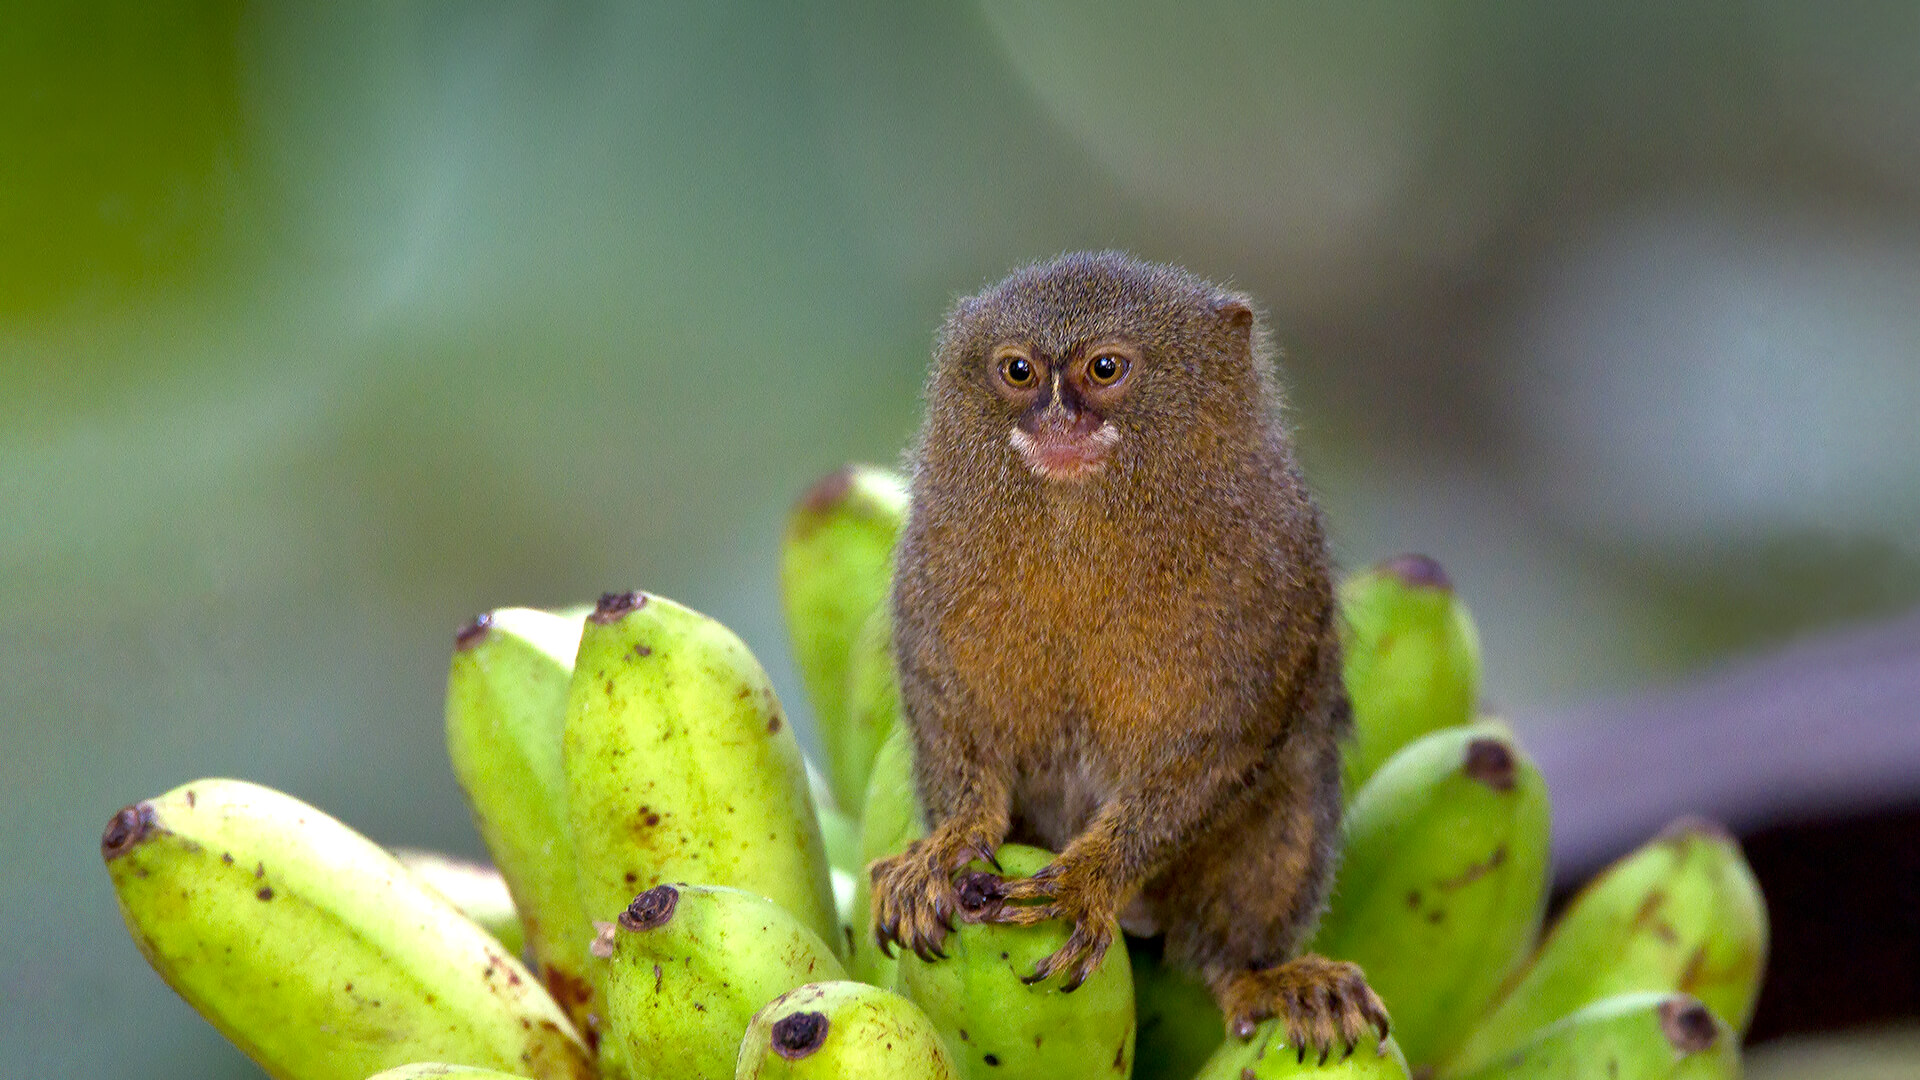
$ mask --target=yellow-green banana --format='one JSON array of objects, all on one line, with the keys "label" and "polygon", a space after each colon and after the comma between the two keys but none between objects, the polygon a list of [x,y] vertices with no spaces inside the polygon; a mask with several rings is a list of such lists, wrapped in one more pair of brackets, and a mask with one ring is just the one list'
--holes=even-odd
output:
[{"label": "yellow-green banana", "polygon": [[856,876],[864,870],[860,856],[861,832],[859,824],[852,816],[830,807],[820,807],[818,814],[825,852],[831,867]]},{"label": "yellow-green banana", "polygon": [[1408,1060],[1418,1066],[1440,1060],[1460,1042],[1537,939],[1549,882],[1550,811],[1546,788],[1537,770],[1500,725],[1482,724],[1434,732],[1403,747],[1362,787],[1347,813],[1345,854],[1337,875],[1330,907],[1311,950],[1360,964],[1392,1016],[1393,1032]]},{"label": "yellow-green banana", "polygon": [[1757,996],[1766,948],[1767,929],[1764,902],[1734,839],[1716,824],[1684,819],[1604,872],[1572,901],[1528,965],[1447,1063],[1444,1071],[1451,1076],[1479,1069],[1524,1043],[1539,1029],[1603,998],[1635,991],[1692,994],[1738,1031],[1744,1030]]},{"label": "yellow-green banana", "polygon": [[775,901],[829,943],[839,934],[821,833],[798,744],[763,670],[741,641],[719,622],[665,598],[637,592],[607,595],[586,622],[568,698],[563,746],[569,810],[582,900],[589,918],[611,922],[637,894],[660,883],[683,882],[740,888]]},{"label": "yellow-green banana", "polygon": [[894,992],[859,982],[833,981],[804,985],[773,1000],[756,1014],[739,1046],[735,1080],[770,1080],[812,1078],[819,1080],[957,1080],[958,1072],[932,1022],[910,1001]]},{"label": "yellow-green banana", "polygon": [[1136,1046],[1133,1076],[1139,1080],[1188,1080],[1223,1042],[1225,1022],[1217,1003],[1198,979],[1166,962],[1161,952],[1161,941],[1127,938],[1133,977],[1136,1028]]},{"label": "yellow-green banana", "polygon": [[[913,747],[908,729],[897,727],[875,755],[861,821],[861,857],[863,865],[899,852],[927,833],[913,775]],[[871,924],[871,877],[864,869],[855,877],[856,892],[852,905],[850,970],[857,979],[884,987],[893,987],[898,960],[877,948]]]},{"label": "yellow-green banana", "polygon": [[513,1072],[500,1072],[495,1068],[477,1068],[470,1065],[448,1065],[442,1061],[416,1061],[412,1064],[373,1073],[367,1080],[442,1080],[442,1076],[456,1080],[504,1080],[509,1076],[513,1076]]},{"label": "yellow-green banana", "polygon": [[1345,682],[1352,705],[1356,733],[1345,753],[1345,783],[1349,798],[1399,747],[1428,732],[1467,723],[1477,700],[1480,668],[1479,645],[1475,624],[1439,564],[1424,555],[1401,555],[1345,579],[1338,589]]},{"label": "yellow-green banana", "polygon": [[1544,1028],[1523,1046],[1469,1075],[1472,1080],[1735,1080],[1740,1074],[1738,1037],[1704,1005],[1689,995],[1641,992],[1604,998]]},{"label": "yellow-green banana", "polygon": [[523,927],[503,877],[495,868],[427,850],[396,848],[391,852],[411,872],[490,933],[514,956],[522,956],[526,945]]},{"label": "yellow-green banana", "polygon": [[[1022,980],[1036,965],[1065,944],[1073,927],[1060,921],[1029,927],[966,922],[964,917],[941,945],[946,957],[929,962],[903,951],[896,974],[895,988],[922,1008],[942,1035],[964,1077],[1045,1080],[1128,1076],[1132,1066],[1135,1032],[1131,967],[1123,948],[1111,948],[1093,974],[1072,993],[1063,992],[1059,975],[1031,986]],[[996,903],[994,887],[1001,880],[976,862],[957,882],[962,909],[975,911]],[[1011,844],[1001,846],[996,856],[1005,875],[1022,879],[1046,867],[1054,856],[1043,849]],[[1118,927],[1108,927],[1118,941]]]},{"label": "yellow-green banana", "polygon": [[618,1044],[617,1058],[631,1075],[686,1080],[727,1080],[734,1072],[739,1044],[755,1012],[776,996],[810,982],[845,979],[845,972],[829,944],[772,901],[746,891],[714,886],[663,883],[640,894],[619,917],[611,936],[606,985],[609,1037]]},{"label": "yellow-green banana", "polygon": [[884,734],[857,730],[849,722],[849,673],[855,642],[872,612],[884,605],[889,586],[892,553],[906,517],[908,497],[905,481],[895,473],[870,466],[849,465],[818,481],[790,512],[783,543],[781,578],[783,604],[795,658],[813,708],[826,759],[825,765],[840,806],[851,808],[860,804],[868,765]]},{"label": "yellow-green banana", "polygon": [[566,781],[562,764],[565,704],[583,620],[527,608],[503,608],[477,618],[459,633],[449,670],[445,712],[446,741],[454,772],[468,798],[479,831],[514,900],[544,984],[584,1032],[595,1028],[594,989],[587,970],[594,930],[581,900],[566,804]]},{"label": "yellow-green banana", "polygon": [[125,920],[138,946],[164,979],[217,1028],[273,1076],[301,1080],[359,1080],[384,1069],[425,1059],[495,1068],[529,1076],[583,1078],[593,1074],[588,1055],[565,1015],[529,972],[492,937],[373,842],[315,808],[271,789],[236,780],[206,779],[119,811],[106,828],[101,847]]},{"label": "yellow-green banana", "polygon": [[855,642],[849,665],[847,717],[838,739],[837,759],[844,786],[864,795],[878,749],[901,723],[901,699],[892,649],[891,611],[882,601],[866,620]]},{"label": "yellow-green banana", "polygon": [[1250,1040],[1226,1039],[1192,1080],[1280,1080],[1295,1077],[1312,1077],[1324,1080],[1409,1080],[1408,1065],[1395,1040],[1389,1037],[1383,1044],[1365,1041],[1348,1057],[1335,1053],[1322,1065],[1315,1055],[1308,1055],[1286,1044],[1284,1031],[1275,1020],[1261,1023]]}]

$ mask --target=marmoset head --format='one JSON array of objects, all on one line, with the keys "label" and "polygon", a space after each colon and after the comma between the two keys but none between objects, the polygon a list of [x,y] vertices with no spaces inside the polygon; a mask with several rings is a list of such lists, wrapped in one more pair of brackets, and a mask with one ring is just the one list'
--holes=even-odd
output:
[{"label": "marmoset head", "polygon": [[967,437],[991,443],[970,447],[974,454],[996,452],[1014,457],[1033,475],[1047,482],[1078,482],[1111,470],[1117,462],[1136,464],[1166,455],[1181,457],[1219,447],[1223,436],[1257,434],[1271,405],[1265,343],[1248,298],[1212,285],[1179,268],[1142,262],[1120,252],[1075,253],[1018,270],[996,285],[955,305],[940,336],[929,392],[929,441]]}]

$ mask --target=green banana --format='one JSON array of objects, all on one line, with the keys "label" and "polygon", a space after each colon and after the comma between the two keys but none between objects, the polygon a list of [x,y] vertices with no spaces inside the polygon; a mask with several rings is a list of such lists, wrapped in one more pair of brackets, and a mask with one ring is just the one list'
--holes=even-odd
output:
[{"label": "green banana", "polygon": [[1470,1080],[1735,1080],[1740,1074],[1738,1036],[1696,998],[1683,994],[1643,992],[1613,996],[1593,1003],[1541,1030],[1525,1045],[1470,1075]]},{"label": "green banana", "polygon": [[1544,781],[1502,726],[1483,724],[1442,730],[1417,739],[1397,752],[1358,793],[1347,814],[1345,855],[1336,877],[1332,904],[1309,951],[1358,963],[1392,1016],[1394,1034],[1410,1062],[1420,1066],[1440,1060],[1457,1045],[1529,952],[1537,937],[1549,886],[1550,809]]},{"label": "green banana", "polygon": [[810,982],[845,979],[845,973],[829,944],[773,902],[749,892],[717,886],[662,884],[641,893],[621,915],[601,951],[610,951],[606,980],[608,1026],[623,1066],[634,1076],[725,1080],[733,1074],[738,1046],[755,1012],[776,996]]},{"label": "green banana", "polygon": [[523,956],[526,944],[524,930],[503,877],[492,867],[459,859],[437,852],[416,849],[394,848],[392,853],[408,870],[494,936],[508,952],[517,957]]},{"label": "green banana", "polygon": [[1574,899],[1517,980],[1446,1063],[1445,1072],[1454,1076],[1477,1070],[1526,1042],[1539,1029],[1605,997],[1636,991],[1692,994],[1729,1023],[1735,1032],[1744,1031],[1757,997],[1766,948],[1766,911],[1758,887],[1735,842],[1720,826],[1697,820],[1682,820],[1602,873]]},{"label": "green banana", "polygon": [[901,726],[901,700],[892,647],[891,611],[884,602],[878,604],[861,628],[849,660],[847,718],[839,736],[837,755],[839,773],[859,797],[864,795],[876,754],[893,730]]},{"label": "green banana", "polygon": [[[963,921],[941,946],[947,957],[929,962],[903,951],[897,968],[896,989],[922,1008],[940,1032],[964,1076],[1071,1080],[1077,1077],[1128,1077],[1133,1061],[1135,1027],[1131,967],[1123,949],[1111,948],[1091,977],[1071,993],[1062,993],[1059,975],[1032,986],[1022,980],[1041,961],[1065,944],[1073,928],[1060,920],[1028,928]],[[1052,852],[1008,843],[995,855],[1007,877],[1024,879],[1052,862]],[[992,903],[998,878],[976,863],[958,881],[962,909],[977,910]]]},{"label": "green banana", "polygon": [[858,822],[847,814],[829,807],[821,807],[818,811],[819,824],[822,833],[824,849],[831,867],[856,876],[864,871],[860,856],[861,830]]},{"label": "green banana", "polygon": [[791,511],[783,540],[781,578],[783,606],[797,664],[813,708],[826,757],[825,766],[841,807],[857,807],[863,794],[868,763],[884,734],[857,730],[848,722],[849,672],[854,645],[872,611],[883,606],[889,587],[892,552],[904,523],[908,499],[905,481],[894,473],[870,466],[849,465],[818,481]]},{"label": "green banana", "polygon": [[821,1080],[957,1080],[959,1073],[932,1022],[910,1001],[894,992],[855,981],[827,981],[799,987],[769,1002],[754,1018],[739,1046],[735,1080],[778,1080],[782,1078],[817,1078]]},{"label": "green banana", "polygon": [[1428,732],[1467,723],[1477,700],[1480,670],[1479,639],[1471,615],[1455,595],[1442,567],[1424,555],[1401,555],[1347,578],[1338,588],[1345,683],[1352,704],[1355,734],[1345,753],[1345,788],[1350,798],[1399,747]]},{"label": "green banana", "polygon": [[586,968],[594,930],[581,901],[566,805],[567,792],[562,760],[566,698],[583,619],[524,608],[502,608],[474,620],[458,634],[449,670],[445,712],[447,746],[456,777],[465,791],[480,833],[511,893],[544,984],[589,1038],[596,1034],[594,989]]},{"label": "green banana", "polygon": [[455,1080],[503,1080],[514,1075],[484,1068],[433,1062],[419,1062],[388,1069],[373,1076],[367,1080],[439,1080],[446,1077]]},{"label": "green banana", "polygon": [[[913,775],[913,746],[909,731],[903,726],[895,729],[876,755],[867,790],[861,822],[861,860],[865,866],[880,858],[903,851],[911,842],[926,835],[927,831]],[[881,952],[874,939],[871,923],[871,878],[864,868],[856,877],[856,893],[852,903],[850,969],[856,978],[877,986],[892,987],[899,958]]]},{"label": "green banana", "polygon": [[1164,961],[1159,940],[1127,938],[1132,968],[1136,1025],[1136,1045],[1133,1075],[1141,1080],[1188,1080],[1217,1049],[1224,1039],[1225,1019],[1211,994],[1198,979]]},{"label": "green banana", "polygon": [[1409,1080],[1408,1065],[1395,1040],[1389,1037],[1382,1043],[1365,1042],[1349,1056],[1334,1055],[1323,1064],[1286,1044],[1284,1032],[1276,1020],[1261,1023],[1250,1040],[1226,1039],[1200,1069],[1192,1080],[1279,1080],[1283,1078],[1311,1076],[1325,1080]]},{"label": "green banana", "polygon": [[274,1076],[299,1080],[357,1080],[397,1064],[433,1060],[502,1069],[530,1076],[584,1078],[593,1074],[587,1051],[558,1005],[495,939],[421,882],[385,850],[333,818],[291,796],[238,780],[205,779],[119,811],[108,824],[101,847],[123,916],[137,944],[161,976],[220,1031]]},{"label": "green banana", "polygon": [[763,670],[740,640],[718,622],[665,598],[637,593],[607,595],[586,622],[567,702],[564,745],[570,819],[583,906],[590,918],[610,920],[639,893],[661,883],[682,881],[739,888],[769,898],[830,944],[840,936],[821,833],[798,745]]}]

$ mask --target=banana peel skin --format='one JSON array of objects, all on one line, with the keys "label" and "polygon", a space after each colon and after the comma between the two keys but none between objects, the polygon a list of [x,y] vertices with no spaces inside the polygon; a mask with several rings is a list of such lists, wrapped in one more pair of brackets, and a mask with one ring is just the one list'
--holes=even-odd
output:
[{"label": "banana peel skin", "polygon": [[1158,939],[1141,939],[1128,936],[1126,940],[1133,974],[1136,1045],[1133,1075],[1140,1080],[1187,1080],[1214,1054],[1224,1040],[1225,1019],[1213,997],[1198,979],[1166,962]]},{"label": "banana peel skin", "polygon": [[[1061,920],[1024,928],[975,920],[999,905],[998,888],[1002,878],[975,862],[956,881],[962,911],[959,924],[943,943],[945,958],[926,961],[903,949],[895,977],[895,988],[922,1008],[942,1035],[963,1076],[971,1078],[1003,1077],[1007,1080],[1072,1080],[1128,1077],[1134,1061],[1134,996],[1131,965],[1125,951],[1112,948],[1088,980],[1070,993],[1061,990],[1061,975],[1030,985],[1023,978],[1043,960],[1064,945],[1073,928]],[[1051,863],[1053,854],[1036,847],[1008,843],[996,851],[1000,872],[1014,879],[1028,877]]]},{"label": "banana peel skin", "polygon": [[878,859],[904,851],[910,843],[925,836],[927,829],[913,778],[913,748],[909,731],[903,726],[895,729],[877,753],[869,781],[861,822],[860,852],[863,868],[855,879],[856,891],[850,908],[849,969],[856,979],[883,987],[894,987],[899,958],[879,948],[873,932],[871,906],[871,876],[864,867]]},{"label": "banana peel skin", "polygon": [[850,721],[850,678],[857,642],[872,613],[884,607],[890,584],[892,554],[907,517],[908,498],[906,480],[894,472],[867,465],[848,465],[816,482],[789,514],[781,550],[781,598],[796,662],[813,709],[824,750],[826,770],[839,806],[859,806],[873,754],[887,733]]},{"label": "banana peel skin", "polygon": [[474,815],[476,826],[512,896],[543,982],[582,1030],[595,1035],[597,1008],[587,952],[596,933],[581,900],[567,808],[567,783],[563,768],[563,731],[567,696],[584,614],[561,615],[528,608],[500,608],[476,618],[459,632],[449,667],[444,720],[449,758]]},{"label": "banana peel skin", "polygon": [[773,900],[830,944],[840,937],[821,831],[799,746],[763,670],[740,640],[716,621],[665,598],[637,592],[607,595],[585,623],[568,698],[563,746],[568,808],[583,905],[590,919],[610,923],[639,893],[662,883],[685,882],[741,888]]},{"label": "banana peel skin", "polygon": [[1343,753],[1345,789],[1350,798],[1399,748],[1427,733],[1468,723],[1476,705],[1480,679],[1480,647],[1476,625],[1439,564],[1427,556],[1407,554],[1390,559],[1344,579],[1338,588],[1344,681],[1353,710],[1354,737]]},{"label": "banana peel skin", "polygon": [[326,814],[288,795],[239,780],[205,779],[124,809],[110,819],[101,847],[125,922],[142,952],[165,981],[269,1074],[291,1080],[360,1080],[384,1069],[425,1060],[462,1064],[545,1078],[585,1078],[594,1075],[588,1052],[563,1012],[532,975],[489,934],[420,881],[384,849]]},{"label": "banana peel skin", "polygon": [[1310,950],[1359,964],[1393,1016],[1393,1036],[1415,1066],[1438,1062],[1458,1044],[1534,947],[1548,895],[1551,814],[1544,780],[1502,725],[1480,724],[1435,732],[1406,745],[1378,771],[1355,798],[1346,816],[1346,843],[1330,906]]},{"label": "banana peel skin", "polygon": [[511,956],[523,957],[526,946],[524,929],[504,879],[495,868],[424,849],[394,848],[391,854],[425,884],[451,902],[460,911],[494,936]]},{"label": "banana peel skin", "polygon": [[933,1024],[917,1006],[897,993],[860,982],[830,981],[804,985],[774,999],[755,1015],[739,1046],[734,1080],[958,1080],[959,1072]]},{"label": "banana peel skin", "polygon": [[1526,1043],[1460,1080],[1737,1080],[1741,1073],[1737,1035],[1704,1005],[1690,995],[1643,992],[1608,997],[1585,1007],[1535,1033]]},{"label": "banana peel skin", "polygon": [[1408,1064],[1392,1036],[1378,1043],[1365,1042],[1348,1056],[1334,1055],[1323,1062],[1286,1043],[1284,1029],[1274,1021],[1261,1022],[1250,1041],[1226,1040],[1194,1076],[1194,1080],[1281,1080],[1296,1077],[1313,1077],[1322,1080],[1409,1080]]},{"label": "banana peel skin", "polygon": [[609,1032],[624,1068],[637,1077],[672,1077],[678,1080],[726,1080],[734,1074],[738,1045],[755,1013],[776,996],[810,982],[845,979],[845,971],[829,944],[772,901],[738,889],[684,884],[661,884],[638,896],[601,941],[609,953],[606,986]]},{"label": "banana peel skin", "polygon": [[1441,1069],[1442,1076],[1462,1076],[1483,1068],[1526,1041],[1538,1030],[1604,998],[1637,991],[1691,994],[1738,1033],[1744,1032],[1757,999],[1767,946],[1766,910],[1758,885],[1732,837],[1715,823],[1685,818],[1604,871],[1571,902],[1527,966]]}]

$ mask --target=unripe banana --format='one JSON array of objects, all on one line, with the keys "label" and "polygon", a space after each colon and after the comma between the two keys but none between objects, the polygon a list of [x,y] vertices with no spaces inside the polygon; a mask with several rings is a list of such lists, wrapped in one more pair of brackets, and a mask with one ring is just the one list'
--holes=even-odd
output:
[{"label": "unripe banana", "polygon": [[466,794],[479,831],[511,894],[544,984],[583,1031],[594,1034],[596,1008],[587,952],[595,932],[581,901],[566,804],[566,780],[562,765],[565,704],[582,625],[581,618],[522,608],[503,608],[477,618],[458,634],[449,670],[445,714],[447,745],[454,772]]},{"label": "unripe banana", "polygon": [[893,653],[891,612],[883,597],[861,628],[849,660],[847,718],[839,737],[838,768],[845,785],[864,795],[875,758],[882,744],[901,723],[902,709],[897,673]]},{"label": "unripe banana", "polygon": [[522,957],[525,947],[524,930],[503,877],[494,867],[455,858],[442,853],[418,849],[394,848],[392,853],[408,870],[494,936],[511,955]]},{"label": "unripe banana", "polygon": [[1438,1062],[1461,1041],[1532,947],[1538,935],[1549,883],[1550,810],[1544,781],[1503,728],[1494,723],[1444,729],[1416,740],[1396,753],[1359,792],[1347,814],[1345,855],[1336,877],[1331,906],[1309,951],[1358,963],[1392,1015],[1393,1034],[1412,1064]]},{"label": "unripe banana", "polygon": [[291,796],[237,780],[207,779],[120,811],[108,824],[101,846],[124,918],[137,944],[162,977],[236,1045],[274,1076],[299,1080],[359,1080],[384,1069],[425,1059],[495,1068],[528,1076],[582,1078],[593,1075],[586,1051],[558,1005],[495,939],[421,882],[385,850],[333,818]]},{"label": "unripe banana", "polygon": [[743,643],[720,623],[672,601],[642,593],[607,595],[586,622],[568,698],[564,748],[569,808],[582,901],[589,917],[610,922],[638,893],[668,881],[737,887],[771,899],[828,942],[836,941],[838,929],[824,849],[799,747],[764,672]]},{"label": "unripe banana", "polygon": [[860,982],[830,981],[800,987],[772,1000],[754,1018],[739,1046],[735,1080],[779,1080],[783,1078],[817,1078],[821,1080],[957,1080],[959,1073],[933,1024],[912,1002],[896,993]]},{"label": "unripe banana", "polygon": [[818,815],[824,848],[830,866],[856,876],[864,870],[861,858],[861,830],[858,822],[850,815],[829,807],[819,807]]},{"label": "unripe banana", "polygon": [[1336,1052],[1322,1065],[1316,1055],[1308,1055],[1286,1043],[1284,1030],[1276,1020],[1260,1024],[1250,1041],[1227,1038],[1192,1080],[1280,1080],[1295,1077],[1313,1077],[1319,1080],[1409,1080],[1408,1064],[1393,1037],[1380,1044],[1366,1039],[1346,1058]]},{"label": "unripe banana", "polygon": [[796,661],[813,708],[826,756],[825,765],[840,806],[859,806],[872,754],[885,734],[855,730],[848,722],[849,669],[855,642],[871,613],[884,605],[889,586],[892,553],[905,520],[908,496],[904,478],[873,466],[849,465],[818,481],[791,511],[783,542],[781,580],[783,604]]},{"label": "unripe banana", "polygon": [[420,1062],[384,1070],[367,1080],[443,1080],[503,1080],[514,1075],[484,1068],[433,1062]]},{"label": "unripe banana", "polygon": [[[927,831],[913,775],[913,743],[905,726],[896,728],[875,756],[861,822],[861,856],[863,864],[904,851],[911,842],[925,836]],[[882,987],[892,988],[899,958],[885,954],[875,943],[871,921],[871,876],[863,867],[855,880],[857,890],[852,905],[850,970],[855,978]]]},{"label": "unripe banana", "polygon": [[[1060,975],[1030,986],[1022,978],[1066,943],[1073,928],[1060,920],[1030,927],[967,922],[964,918],[941,945],[947,957],[928,962],[904,951],[896,974],[896,988],[928,1014],[965,1077],[1045,1080],[1128,1076],[1134,1059],[1133,989],[1130,963],[1122,947],[1111,947],[1094,973],[1072,993],[1062,993]],[[957,882],[962,910],[977,911],[996,902],[993,887],[1001,880],[976,863]],[[1007,844],[995,855],[1008,878],[1026,878],[1050,864],[1052,853],[1030,846]],[[1118,925],[1109,927],[1118,946]]]},{"label": "unripe banana", "polygon": [[1347,578],[1338,588],[1345,684],[1352,704],[1355,732],[1345,754],[1345,789],[1350,798],[1398,748],[1428,732],[1468,723],[1477,699],[1480,672],[1479,639],[1471,615],[1454,594],[1446,574],[1434,560],[1422,555],[1401,555]]},{"label": "unripe banana", "polygon": [[1738,1036],[1698,1000],[1688,995],[1641,992],[1602,999],[1546,1027],[1523,1046],[1469,1075],[1472,1080],[1737,1080],[1740,1074]]},{"label": "unripe banana", "polygon": [[733,1075],[739,1044],[755,1012],[778,995],[810,982],[845,979],[845,972],[829,944],[775,903],[752,893],[716,886],[665,884],[641,893],[619,917],[611,936],[606,992],[610,1037],[618,1046],[618,1059],[632,1076],[693,1080],[726,1080]]},{"label": "unripe banana", "polygon": [[1574,899],[1527,966],[1447,1063],[1446,1073],[1461,1074],[1481,1068],[1529,1040],[1539,1029],[1601,999],[1628,992],[1690,993],[1738,1031],[1744,1031],[1757,997],[1766,949],[1766,910],[1759,889],[1733,838],[1715,823],[1684,819],[1605,871]]},{"label": "unripe banana", "polygon": [[1127,938],[1132,968],[1136,1025],[1136,1045],[1133,1075],[1142,1080],[1188,1080],[1223,1042],[1225,1021],[1216,1001],[1197,978],[1164,961],[1159,941]]}]

